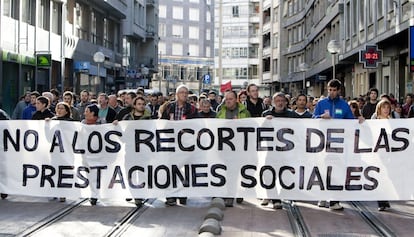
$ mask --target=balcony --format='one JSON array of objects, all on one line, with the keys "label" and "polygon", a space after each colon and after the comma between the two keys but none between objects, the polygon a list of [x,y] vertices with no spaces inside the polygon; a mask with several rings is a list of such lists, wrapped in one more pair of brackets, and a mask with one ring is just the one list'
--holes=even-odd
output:
[{"label": "balcony", "polygon": [[146,38],[150,38],[155,39],[153,38],[157,37],[157,33],[156,33],[154,25],[148,24],[147,23],[146,30]]},{"label": "balcony", "polygon": [[265,33],[270,32],[271,26],[270,20],[269,22],[263,23],[263,32]]},{"label": "balcony", "polygon": [[147,0],[146,3],[147,6],[155,7],[158,3],[157,0]]},{"label": "balcony", "polygon": [[125,19],[126,17],[125,11],[126,13],[128,9],[128,6],[125,0],[104,0],[106,1],[98,0],[90,0],[89,2],[91,6],[97,6],[105,10],[115,16],[121,19]]},{"label": "balcony", "polygon": [[272,78],[271,73],[270,71],[266,72],[263,72],[262,77],[262,83],[270,83],[272,82]]},{"label": "balcony", "polygon": [[263,9],[266,9],[271,7],[271,2],[273,1],[269,0],[264,0],[263,3]]},{"label": "balcony", "polygon": [[263,57],[267,57],[271,55],[272,49],[269,45],[268,47],[263,48]]}]

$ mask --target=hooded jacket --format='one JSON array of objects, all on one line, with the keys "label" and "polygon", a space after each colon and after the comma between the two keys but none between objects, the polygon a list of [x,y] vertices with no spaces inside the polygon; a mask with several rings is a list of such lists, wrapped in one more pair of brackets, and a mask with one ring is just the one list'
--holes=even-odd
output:
[{"label": "hooded jacket", "polygon": [[350,107],[346,101],[338,97],[331,99],[330,97],[326,97],[318,102],[315,109],[313,114],[313,118],[321,118],[321,115],[325,113],[325,110],[329,110],[330,116],[334,119],[355,119],[355,118],[350,108]]},{"label": "hooded jacket", "polygon": [[[240,103],[237,103],[238,109],[238,114],[237,118],[247,118],[251,117],[250,113],[244,105]],[[216,118],[226,119],[226,111],[228,110],[225,104],[222,104],[219,111],[217,113]]]}]

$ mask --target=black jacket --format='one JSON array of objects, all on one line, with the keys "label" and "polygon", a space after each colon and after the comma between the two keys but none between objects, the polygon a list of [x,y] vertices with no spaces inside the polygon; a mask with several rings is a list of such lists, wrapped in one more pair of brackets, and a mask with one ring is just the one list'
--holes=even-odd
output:
[{"label": "black jacket", "polygon": [[32,119],[33,120],[43,120],[47,118],[51,118],[55,116],[49,109],[47,109],[42,112],[41,111],[37,111],[33,114]]},{"label": "black jacket", "polygon": [[274,117],[282,117],[293,118],[297,118],[296,113],[290,110],[286,109],[285,109],[281,112],[277,112],[272,108],[268,110],[264,112],[263,113],[263,117],[267,116],[268,115],[272,115]]}]

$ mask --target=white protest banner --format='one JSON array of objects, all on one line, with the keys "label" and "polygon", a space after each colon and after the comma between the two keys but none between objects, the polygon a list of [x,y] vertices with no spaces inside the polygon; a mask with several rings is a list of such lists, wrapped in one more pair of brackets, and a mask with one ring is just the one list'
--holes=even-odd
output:
[{"label": "white protest banner", "polygon": [[76,122],[54,121],[0,121],[0,192],[5,193],[37,196],[119,198],[132,197],[143,198],[175,196],[192,197],[207,197],[211,196],[273,198],[301,200],[409,200],[414,198],[414,172],[412,119],[372,120],[359,124],[357,120],[332,120],[275,118],[270,120],[262,118],[233,120],[209,119],[198,119],[179,121],[156,120],[140,121],[122,121],[117,124],[87,125]]}]

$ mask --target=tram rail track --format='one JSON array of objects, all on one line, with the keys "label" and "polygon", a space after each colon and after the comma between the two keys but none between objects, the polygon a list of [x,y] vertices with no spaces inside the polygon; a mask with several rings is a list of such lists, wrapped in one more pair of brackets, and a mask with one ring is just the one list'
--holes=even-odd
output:
[{"label": "tram rail track", "polygon": [[[369,227],[373,229],[378,236],[385,237],[397,237],[397,235],[393,229],[383,221],[378,218],[368,207],[361,202],[357,201],[350,201],[349,204],[358,215],[367,223]],[[312,236],[312,235],[307,226],[305,218],[302,215],[299,207],[295,203],[295,201],[284,201],[284,208],[286,209],[290,225],[291,225],[294,236],[301,237],[308,237]]]},{"label": "tram rail track", "polygon": [[[309,203],[304,203],[292,201],[283,201],[283,208],[286,212],[287,221],[290,225],[290,229],[293,236],[303,237],[318,236],[359,236],[358,232],[350,232],[343,228],[337,230],[333,229],[326,229],[314,228],[311,223],[321,223],[324,219],[320,219],[316,222],[308,218],[313,218],[309,214],[315,212]],[[372,210],[371,205],[363,202],[353,201],[342,203],[348,207],[347,213],[356,218],[353,224],[358,222],[367,227],[362,233],[372,236],[393,237],[399,235],[390,227],[391,225],[378,216],[377,212]],[[141,207],[129,207],[120,215],[106,223],[108,228],[101,232],[98,236],[113,237],[121,237],[135,229],[129,229],[139,222],[145,212],[151,209],[151,204],[157,199],[146,199]],[[37,236],[43,233],[48,233],[48,228],[63,222],[63,218],[67,219],[71,214],[74,216],[79,215],[80,208],[88,199],[83,199],[74,201],[39,220],[34,224],[28,227],[24,230],[11,236]],[[335,212],[330,212],[332,218]],[[324,218],[329,220],[329,214]],[[352,225],[347,224],[352,229]]]},{"label": "tram rail track", "polygon": [[310,237],[312,236],[301,213],[299,208],[296,204],[295,201],[286,201],[285,200],[284,205],[287,211],[288,218],[292,228],[293,234],[298,237]]},{"label": "tram rail track", "polygon": [[368,209],[363,203],[357,201],[348,202],[351,204],[351,205],[358,213],[361,217],[370,227],[374,229],[377,234],[382,237],[395,237],[397,236],[395,232],[385,223],[373,214],[373,212]]},{"label": "tram rail track", "polygon": [[147,203],[151,203],[156,199],[146,199],[141,207],[137,207],[133,209],[124,216],[113,228],[104,235],[104,237],[119,237],[135,222],[148,208],[149,207],[143,204]]},{"label": "tram rail track", "polygon": [[[47,216],[28,228],[15,235],[17,237],[23,237],[32,236],[44,230],[50,226],[58,222],[65,217],[69,215],[76,209],[89,200],[90,199],[86,198],[71,202],[66,206]],[[143,212],[149,207],[142,204],[142,206],[133,208],[128,212],[119,220],[116,223],[104,236],[107,237],[121,236],[132,224],[136,220],[140,217]],[[149,200],[147,198],[143,203],[152,202],[155,200]]]},{"label": "tram rail track", "polygon": [[55,223],[66,216],[73,212],[73,210],[74,210],[79,207],[89,199],[86,198],[84,199],[76,200],[64,207],[44,218],[28,228],[21,232],[15,235],[17,237],[30,236],[42,230]]}]

